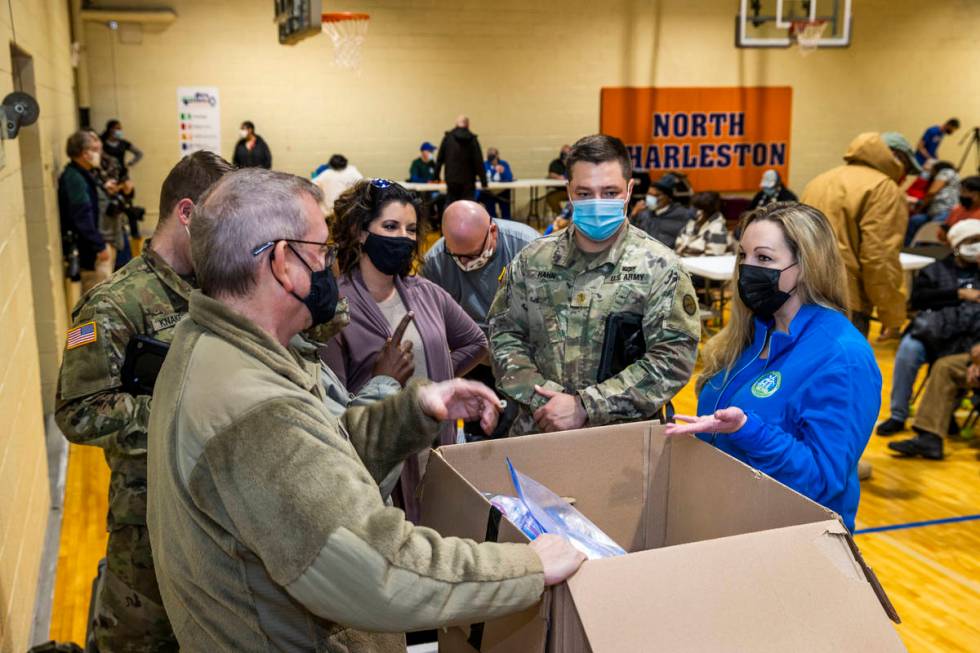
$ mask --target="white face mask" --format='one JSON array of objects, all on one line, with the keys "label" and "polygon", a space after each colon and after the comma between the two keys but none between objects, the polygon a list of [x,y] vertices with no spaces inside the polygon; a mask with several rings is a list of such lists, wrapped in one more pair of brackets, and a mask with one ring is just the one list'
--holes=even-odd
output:
[{"label": "white face mask", "polygon": [[94,151],[86,151],[84,156],[86,161],[94,168],[99,168],[101,163],[101,153]]},{"label": "white face mask", "polygon": [[240,133],[240,138],[244,139],[248,137],[248,130],[242,129],[241,129],[239,133]]},{"label": "white face mask", "polygon": [[966,259],[972,259],[976,260],[980,255],[980,242],[960,246],[957,250],[959,256]]},{"label": "white face mask", "polygon": [[458,257],[454,256],[452,258],[459,268],[464,272],[475,271],[484,268],[492,257],[495,251],[493,247],[487,247],[481,254],[480,256],[465,263],[461,262]]},{"label": "white face mask", "polygon": [[658,201],[656,196],[647,194],[645,197],[645,201],[647,208],[651,209],[655,209],[658,205]]}]

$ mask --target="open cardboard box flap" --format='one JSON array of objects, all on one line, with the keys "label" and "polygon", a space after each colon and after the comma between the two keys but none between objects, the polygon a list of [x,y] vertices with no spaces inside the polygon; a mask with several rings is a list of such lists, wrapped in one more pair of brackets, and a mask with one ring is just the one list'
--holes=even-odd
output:
[{"label": "open cardboard box flap", "polygon": [[881,605],[868,587],[863,569],[852,556],[845,530],[835,519],[816,523],[638,552],[625,557],[587,562],[568,583],[575,614],[566,609],[557,621],[580,621],[590,648],[576,647],[577,637],[554,647],[559,651],[589,650],[599,652],[650,650],[652,642],[658,651],[710,651],[904,651],[898,635],[882,613]]},{"label": "open cardboard box flap", "polygon": [[446,646],[449,651],[557,651],[561,652],[647,650],[652,643],[665,650],[840,650],[901,651],[903,646],[885,616],[899,620],[882,589],[836,514],[695,438],[667,438],[657,423],[645,422],[444,447],[432,455],[422,487],[423,523],[446,535],[514,542],[527,541],[523,534],[505,519],[495,527],[490,504],[483,493],[514,495],[505,460],[560,495],[573,498],[577,508],[629,552],[625,557],[587,562],[568,584],[549,593],[549,601],[520,614],[478,625],[476,629],[457,629],[452,638],[469,644]]}]

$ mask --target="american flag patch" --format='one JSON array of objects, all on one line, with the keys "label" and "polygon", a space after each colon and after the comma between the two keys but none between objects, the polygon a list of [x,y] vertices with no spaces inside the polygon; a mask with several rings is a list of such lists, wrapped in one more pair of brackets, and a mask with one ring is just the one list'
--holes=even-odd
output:
[{"label": "american flag patch", "polygon": [[96,322],[92,321],[83,324],[69,331],[68,330],[66,349],[70,350],[80,346],[95,342],[97,338],[97,331]]}]

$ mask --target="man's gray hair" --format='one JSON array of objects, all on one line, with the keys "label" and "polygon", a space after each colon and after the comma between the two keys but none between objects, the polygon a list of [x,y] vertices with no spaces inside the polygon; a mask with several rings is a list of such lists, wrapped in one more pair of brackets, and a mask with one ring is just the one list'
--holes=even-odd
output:
[{"label": "man's gray hair", "polygon": [[85,129],[74,132],[67,140],[66,145],[66,153],[69,158],[74,159],[80,157],[89,147],[94,141],[98,140],[98,136],[89,130]]},{"label": "man's gray hair", "polygon": [[257,257],[251,251],[266,242],[287,239],[303,239],[308,229],[303,203],[304,194],[309,196],[318,204],[323,200],[322,191],[310,181],[294,175],[257,168],[247,168],[226,174],[206,191],[194,208],[190,228],[191,252],[197,280],[203,292],[212,297],[223,295],[240,297],[248,294],[257,283],[258,265],[267,264],[268,250]]}]

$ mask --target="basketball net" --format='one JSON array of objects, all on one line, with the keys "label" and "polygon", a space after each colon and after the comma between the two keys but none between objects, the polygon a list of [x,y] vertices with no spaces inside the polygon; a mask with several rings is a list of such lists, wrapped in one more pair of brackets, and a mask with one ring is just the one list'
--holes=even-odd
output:
[{"label": "basketball net", "polygon": [[793,21],[791,31],[792,34],[795,38],[799,51],[802,56],[807,56],[817,49],[824,32],[828,25],[827,21],[819,20],[805,20],[803,21]]},{"label": "basketball net", "polygon": [[359,70],[361,65],[361,57],[362,47],[365,41],[370,18],[369,14],[359,13],[342,12],[340,13],[326,13],[322,15],[322,29],[330,37],[334,50],[334,65],[341,69],[348,70]]}]

